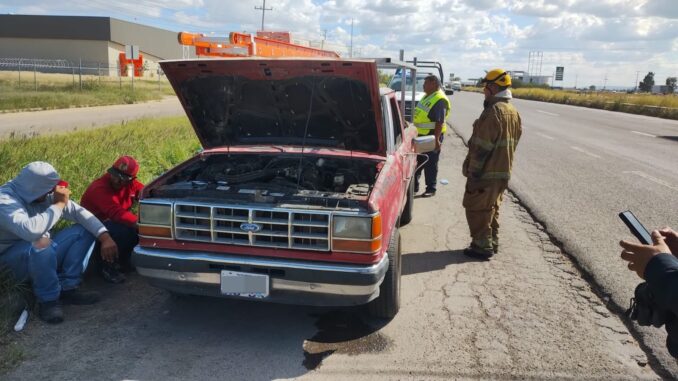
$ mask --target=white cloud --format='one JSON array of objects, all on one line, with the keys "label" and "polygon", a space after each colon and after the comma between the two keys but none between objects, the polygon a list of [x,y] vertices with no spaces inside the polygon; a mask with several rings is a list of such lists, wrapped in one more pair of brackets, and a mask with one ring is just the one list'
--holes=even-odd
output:
[{"label": "white cloud", "polygon": [[[326,45],[347,54],[350,41],[350,22],[354,20],[354,53],[365,56],[397,56],[400,49],[404,49],[407,57],[442,61],[445,71],[460,74],[463,78],[476,77],[486,69],[499,66],[517,70],[527,70],[528,52],[544,51],[543,73],[550,73],[555,66],[566,66],[566,83],[573,84],[575,75],[579,83],[602,85],[604,77],[608,75],[608,84],[632,85],[636,71],[655,71],[662,75],[678,75],[678,0],[431,0],[427,1],[405,0],[268,0],[266,5],[274,9],[265,13],[266,30],[290,30],[294,37],[320,43],[325,29],[327,33]],[[39,0],[4,0],[0,5],[0,13],[65,14],[110,16],[171,29],[225,35],[231,31],[254,31],[260,29],[261,13],[253,8],[261,5],[261,0],[224,1],[220,0],[73,0],[66,2]]]}]

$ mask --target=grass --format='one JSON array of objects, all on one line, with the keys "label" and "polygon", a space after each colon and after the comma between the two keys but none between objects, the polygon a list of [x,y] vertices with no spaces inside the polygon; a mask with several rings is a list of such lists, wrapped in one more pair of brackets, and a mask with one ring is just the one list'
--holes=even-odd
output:
[{"label": "grass", "polygon": [[[597,92],[584,92],[565,90],[556,90],[537,88],[518,88],[511,90],[515,98],[526,99],[554,103],[566,104],[601,109],[672,119],[678,120],[678,95],[637,94]],[[464,88],[463,90],[482,91],[478,88]]]},{"label": "grass", "polygon": [[[69,181],[72,192],[72,199],[77,201],[91,181],[101,176],[120,155],[131,155],[140,162],[139,180],[146,183],[177,164],[191,157],[201,147],[186,117],[165,118],[139,120],[120,125],[115,125],[99,129],[82,131],[59,135],[13,138],[0,141],[0,160],[3,164],[3,170],[0,174],[0,184],[4,183],[18,174],[22,167],[33,161],[45,161],[51,163],[57,170],[62,178]],[[8,333],[11,326],[18,317],[18,313],[4,306],[3,301],[13,299],[28,291],[25,287],[13,281],[6,271],[0,271],[0,375],[16,365],[24,358],[24,352]]]},{"label": "grass", "polygon": [[0,268],[0,375],[18,364],[24,357],[23,351],[17,343],[12,341],[8,334],[23,308],[25,300],[29,300],[28,290],[24,284],[20,284],[15,281],[7,270]]},{"label": "grass", "polygon": [[160,99],[168,95],[175,95],[168,81],[146,80],[135,79],[133,91],[131,87],[131,78],[124,78],[122,84],[118,83],[118,78],[110,77],[83,76],[81,91],[78,76],[73,76],[61,74],[47,74],[41,73],[36,76],[37,87],[36,91],[33,73],[24,72],[19,85],[18,72],[5,72],[0,74],[0,112],[28,110],[37,110],[121,104],[128,104]]}]

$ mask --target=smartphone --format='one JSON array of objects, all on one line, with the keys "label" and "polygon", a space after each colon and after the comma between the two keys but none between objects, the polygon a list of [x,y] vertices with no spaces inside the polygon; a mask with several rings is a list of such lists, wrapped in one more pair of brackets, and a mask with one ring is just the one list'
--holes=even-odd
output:
[{"label": "smartphone", "polygon": [[651,235],[647,230],[640,222],[631,211],[625,211],[618,214],[620,219],[625,223],[630,230],[633,235],[642,243],[648,245],[652,245],[653,243]]}]

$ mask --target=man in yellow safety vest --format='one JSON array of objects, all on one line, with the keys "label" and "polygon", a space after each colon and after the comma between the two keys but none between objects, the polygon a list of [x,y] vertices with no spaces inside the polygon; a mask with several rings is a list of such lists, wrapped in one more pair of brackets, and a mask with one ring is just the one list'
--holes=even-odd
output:
[{"label": "man in yellow safety vest", "polygon": [[439,78],[434,75],[430,75],[425,78],[423,86],[426,96],[419,101],[414,111],[414,123],[418,131],[418,136],[431,135],[435,135],[436,149],[424,155],[419,155],[417,165],[419,168],[415,175],[415,193],[419,192],[419,179],[424,170],[426,187],[423,197],[431,197],[435,195],[437,178],[438,166],[441,144],[443,140],[443,136],[446,131],[446,120],[449,115],[451,107],[450,101],[440,87],[440,83]]}]

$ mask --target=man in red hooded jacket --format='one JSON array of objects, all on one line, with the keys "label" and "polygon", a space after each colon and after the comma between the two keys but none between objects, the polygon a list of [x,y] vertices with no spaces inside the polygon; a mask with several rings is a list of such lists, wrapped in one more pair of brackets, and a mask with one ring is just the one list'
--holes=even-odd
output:
[{"label": "man in red hooded jacket", "polygon": [[139,163],[131,156],[122,156],[106,171],[108,172],[90,184],[81,199],[81,205],[87,209],[103,222],[118,247],[118,259],[112,262],[102,261],[102,274],[105,279],[113,283],[121,283],[126,279],[120,270],[131,268],[130,256],[134,247],[138,242],[137,216],[129,210],[138,199],[144,185],[135,179],[139,169]]}]

